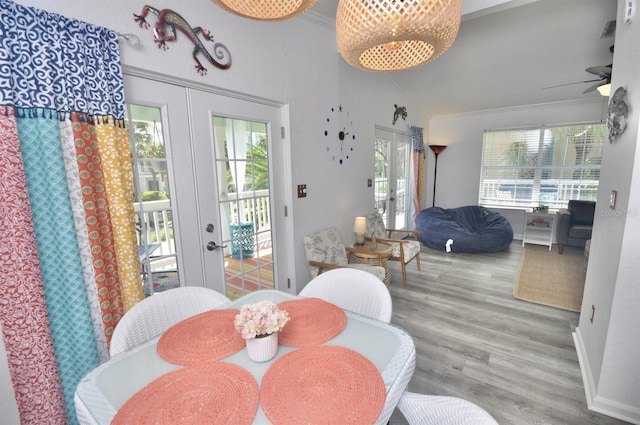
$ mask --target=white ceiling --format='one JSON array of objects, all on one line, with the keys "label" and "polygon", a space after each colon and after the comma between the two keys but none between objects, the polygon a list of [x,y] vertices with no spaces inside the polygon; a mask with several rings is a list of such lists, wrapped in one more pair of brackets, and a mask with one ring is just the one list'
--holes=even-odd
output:
[{"label": "white ceiling", "polygon": [[[421,106],[421,117],[478,110],[599,97],[597,90],[586,95],[582,92],[595,83],[584,83],[549,89],[544,87],[598,78],[585,71],[586,67],[611,64],[614,59],[608,48],[614,44],[614,37],[600,38],[605,23],[616,18],[617,0],[463,0],[463,16],[456,42],[448,51],[432,62],[410,70],[388,73],[401,90]],[[338,0],[319,0],[309,13],[317,18],[334,23]]]}]

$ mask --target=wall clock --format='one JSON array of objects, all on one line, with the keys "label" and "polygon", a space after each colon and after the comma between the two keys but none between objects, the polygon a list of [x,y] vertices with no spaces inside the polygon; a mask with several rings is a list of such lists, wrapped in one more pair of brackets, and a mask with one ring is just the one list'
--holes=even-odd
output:
[{"label": "wall clock", "polygon": [[349,158],[354,149],[354,144],[356,136],[353,130],[353,125],[348,112],[340,105],[337,107],[332,107],[326,119],[326,126],[324,133],[326,140],[326,150],[331,156],[332,160],[342,164]]}]

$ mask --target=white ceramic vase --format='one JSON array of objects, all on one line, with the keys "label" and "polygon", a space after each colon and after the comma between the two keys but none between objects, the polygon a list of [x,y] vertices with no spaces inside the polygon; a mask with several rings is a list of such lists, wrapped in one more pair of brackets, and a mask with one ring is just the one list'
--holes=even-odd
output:
[{"label": "white ceramic vase", "polygon": [[258,337],[246,340],[247,353],[250,359],[257,362],[263,362],[271,360],[277,354],[278,346],[278,332],[276,332],[264,337]]}]

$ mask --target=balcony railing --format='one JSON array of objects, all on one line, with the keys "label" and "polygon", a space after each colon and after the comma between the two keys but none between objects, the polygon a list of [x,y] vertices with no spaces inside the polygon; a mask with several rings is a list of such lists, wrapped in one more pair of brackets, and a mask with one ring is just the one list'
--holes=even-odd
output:
[{"label": "balcony railing", "polygon": [[[134,204],[138,234],[138,243],[141,247],[154,248],[144,256],[145,248],[141,248],[141,261],[151,261],[147,266],[150,271],[176,269],[176,250],[172,211],[169,199],[168,200],[148,201]],[[230,202],[229,216],[225,220],[231,224],[237,224],[237,217],[240,217],[240,222],[252,222],[257,236],[258,249],[271,248],[271,233],[269,201],[269,190],[260,191],[241,193],[237,202]],[[231,239],[230,229],[223,229],[223,238],[227,240]]]},{"label": "balcony railing", "polygon": [[546,204],[551,209],[565,208],[570,200],[574,199],[583,200],[596,200],[597,196],[599,180],[546,179],[537,185],[532,181],[495,179],[484,179],[480,189],[479,204],[486,206],[524,207],[528,208]]}]

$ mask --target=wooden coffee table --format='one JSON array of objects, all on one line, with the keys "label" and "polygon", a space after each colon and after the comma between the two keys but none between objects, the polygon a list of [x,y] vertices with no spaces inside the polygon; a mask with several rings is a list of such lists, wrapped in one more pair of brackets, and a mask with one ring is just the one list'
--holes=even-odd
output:
[{"label": "wooden coffee table", "polygon": [[390,244],[382,242],[377,242],[375,250],[372,248],[370,240],[366,240],[364,245],[357,245],[353,242],[350,246],[351,250],[350,251],[354,263],[359,264],[365,264],[382,266],[385,270],[385,276],[384,283],[388,286],[391,279],[391,275],[388,266],[388,260],[392,252],[392,247]]}]

